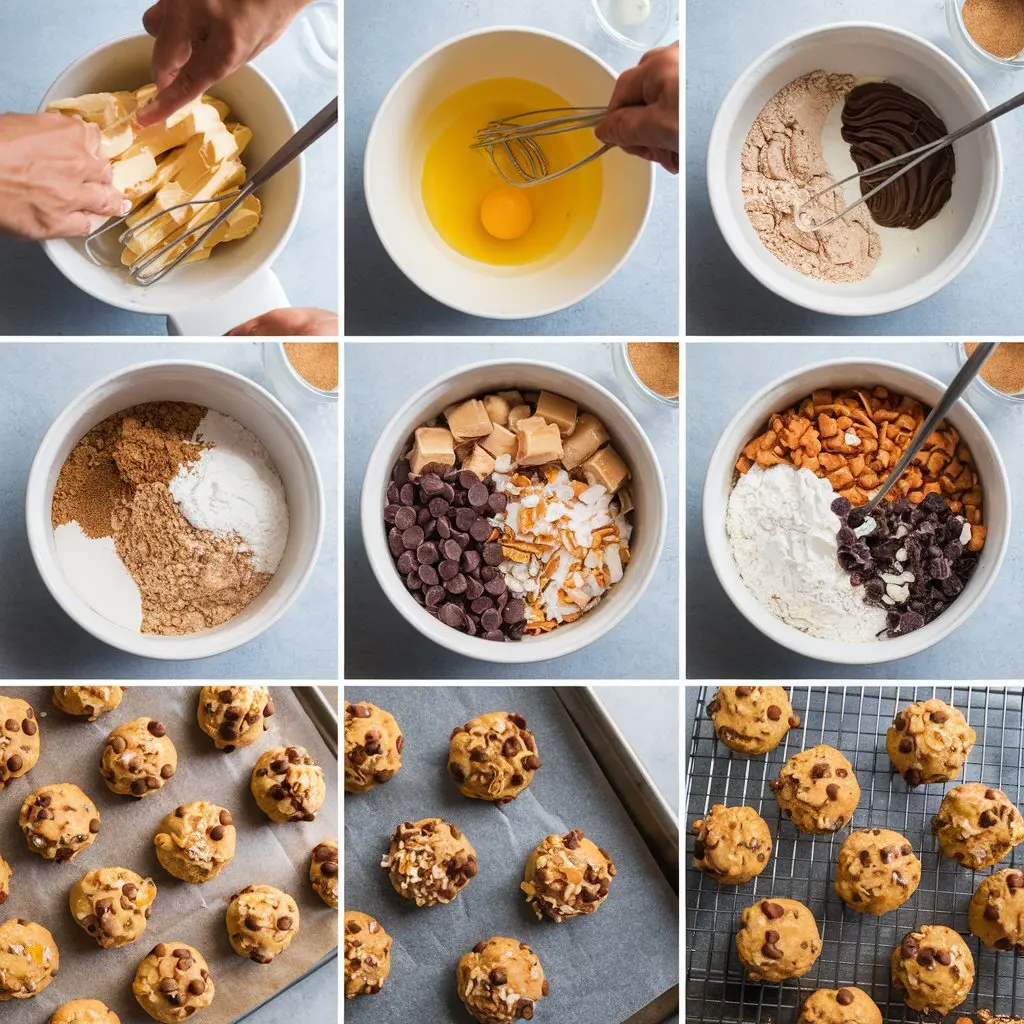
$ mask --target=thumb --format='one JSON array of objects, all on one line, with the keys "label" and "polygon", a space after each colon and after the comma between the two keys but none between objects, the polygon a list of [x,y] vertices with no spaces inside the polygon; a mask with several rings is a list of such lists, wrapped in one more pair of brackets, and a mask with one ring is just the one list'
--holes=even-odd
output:
[{"label": "thumb", "polygon": [[610,112],[595,129],[595,134],[602,143],[613,145],[625,149],[652,146],[651,131],[651,117],[649,109],[645,106],[628,106]]},{"label": "thumb", "polygon": [[164,11],[163,0],[159,0],[144,12],[142,20],[145,31],[151,36],[155,38],[159,36],[164,16]]}]

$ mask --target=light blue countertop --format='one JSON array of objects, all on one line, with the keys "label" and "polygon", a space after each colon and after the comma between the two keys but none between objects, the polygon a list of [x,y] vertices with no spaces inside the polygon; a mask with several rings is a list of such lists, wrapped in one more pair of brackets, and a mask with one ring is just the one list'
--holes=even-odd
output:
[{"label": "light blue countertop", "polygon": [[[874,317],[834,317],[806,310],[777,297],[745,270],[729,249],[713,217],[707,194],[705,159],[713,119],[729,88],[747,66],[774,45],[797,32],[841,21],[873,21],[912,31],[964,63],[947,30],[943,2],[936,0],[789,0],[773,4],[768,18],[763,5],[741,0],[688,4],[687,35],[686,163],[687,335],[956,335],[968,330],[982,334],[1009,335],[1021,332],[1018,262],[1020,233],[1024,225],[1024,191],[1021,186],[1024,157],[1024,123],[1019,112],[1004,117],[996,125],[1002,145],[1005,179],[998,214],[989,234],[973,260],[953,282],[930,299],[902,311]],[[1024,89],[1024,79],[1012,71],[969,60],[966,68],[992,106]]]},{"label": "light blue countertop", "polygon": [[[1021,677],[1021,655],[1017,634],[1021,593],[1024,588],[1024,531],[1018,509],[1013,512],[1006,558],[985,600],[953,634],[916,656],[875,666],[842,666],[805,658],[771,641],[747,622],[725,594],[711,566],[702,527],[701,497],[705,473],[712,450],[732,417],[749,398],[777,377],[812,363],[839,358],[881,358],[913,367],[946,382],[951,381],[959,366],[953,343],[864,343],[843,341],[830,343],[698,342],[687,344],[686,551],[687,555],[686,670],[687,679],[756,679],[849,678],[878,679],[1004,679]],[[992,433],[1007,469],[1013,505],[1021,500],[1020,484],[1024,465],[1024,408],[984,393],[975,382],[964,397]]]},{"label": "light blue countertop", "polygon": [[363,154],[372,118],[393,83],[415,60],[443,41],[481,27],[518,24],[549,30],[583,45],[620,72],[636,63],[641,54],[611,40],[599,26],[589,0],[518,0],[513,5],[496,0],[386,0],[382,3],[348,3],[345,9],[346,84],[345,189],[345,329],[347,335],[559,335],[568,336],[617,335],[673,336],[679,333],[679,179],[658,168],[653,209],[645,233],[629,260],[605,286],[584,302],[554,315],[530,320],[500,321],[474,318],[445,307],[418,290],[398,269],[382,247],[370,220],[363,195]]},{"label": "light blue countertop", "polygon": [[324,482],[327,513],[322,550],[306,588],[279,623],[248,644],[222,655],[198,661],[157,661],[131,656],[99,642],[74,623],[54,601],[35,568],[26,539],[24,504],[27,477],[36,449],[49,425],[72,398],[104,375],[139,362],[163,359],[196,359],[222,365],[268,387],[259,343],[241,341],[213,343],[97,343],[85,342],[0,344],[0,381],[4,382],[0,420],[0,572],[0,679],[338,679],[338,578],[337,517],[338,464],[336,406],[298,404],[282,398],[308,437]]},{"label": "light blue countertop", "polygon": [[[500,343],[350,342],[345,345],[345,678],[350,679],[450,680],[455,679],[674,679],[678,677],[678,418],[675,410],[643,404],[620,384],[612,369],[611,343],[573,342],[538,344]],[[646,593],[627,617],[611,632],[587,648],[555,661],[507,666],[463,658],[431,642],[405,622],[381,591],[366,558],[359,516],[359,496],[370,452],[383,428],[399,406],[419,388],[449,368],[509,355],[555,362],[584,373],[626,401],[645,430],[657,454],[667,488],[669,514],[664,552]]]},{"label": "light blue countertop", "polygon": [[329,1024],[338,1020],[339,969],[337,957],[314,973],[279,995],[245,1019],[245,1024],[293,1024],[297,1021],[309,1021],[318,1024]]},{"label": "light blue countertop", "polygon": [[[0,87],[0,112],[34,113],[43,95],[64,68],[90,50],[113,39],[142,32],[141,14],[152,4],[147,0],[49,0],[45,3],[5,3],[0,41],[0,65],[5,69]],[[0,335],[163,335],[167,324],[163,317],[128,312],[97,301],[75,287],[55,268],[39,245],[0,239]],[[306,190],[302,208],[291,239],[272,266],[293,305],[338,310],[338,220],[339,134],[335,130],[305,153]],[[337,94],[337,82],[310,66],[299,44],[296,24],[254,62],[280,91],[299,126]]]}]

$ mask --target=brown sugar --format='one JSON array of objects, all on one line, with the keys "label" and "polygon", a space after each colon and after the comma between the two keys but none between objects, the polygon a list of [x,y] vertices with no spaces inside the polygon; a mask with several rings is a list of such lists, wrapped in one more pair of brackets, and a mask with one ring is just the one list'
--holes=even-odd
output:
[{"label": "brown sugar", "polygon": [[[1009,394],[1017,394],[1024,391],[1024,343],[1005,342],[999,344],[980,370],[980,376],[996,390]],[[967,354],[971,355],[977,347],[978,343],[972,342],[965,345]]]},{"label": "brown sugar", "polygon": [[627,348],[629,359],[637,375],[648,388],[668,398],[679,398],[679,344],[664,342],[629,342]]},{"label": "brown sugar", "polygon": [[312,386],[323,391],[337,391],[339,380],[339,346],[337,342],[285,342],[283,346],[285,354],[295,371]]},{"label": "brown sugar", "polygon": [[969,34],[980,47],[995,56],[1004,59],[1014,58],[1024,49],[1024,0],[965,0],[962,10],[964,24]]}]

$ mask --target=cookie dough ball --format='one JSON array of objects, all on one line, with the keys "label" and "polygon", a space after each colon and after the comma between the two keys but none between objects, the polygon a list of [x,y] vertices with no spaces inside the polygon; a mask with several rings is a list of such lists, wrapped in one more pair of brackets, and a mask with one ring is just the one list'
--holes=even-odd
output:
[{"label": "cookie dough ball", "polygon": [[756,982],[778,982],[806,974],[820,954],[822,945],[814,917],[806,906],[794,899],[764,899],[744,909],[741,916],[741,925],[736,936],[737,951],[749,979]]},{"label": "cookie dough ball", "polygon": [[883,1024],[883,1018],[878,1007],[870,997],[860,989],[849,985],[839,989],[819,989],[811,994],[803,1003],[796,1024]]},{"label": "cookie dough ball", "polygon": [[350,999],[360,996],[378,994],[390,973],[391,937],[373,917],[357,911],[346,911],[344,915],[344,953],[345,997]]},{"label": "cookie dough ball", "polygon": [[294,899],[284,891],[268,885],[258,884],[248,886],[232,897],[226,912],[226,924],[230,942],[236,953],[260,964],[269,964],[288,947],[299,930],[300,924],[299,910]]},{"label": "cookie dough ball", "polygon": [[964,1017],[958,1018],[956,1024],[1024,1024],[1024,1019],[1015,1017],[1001,1015],[997,1016],[987,1010],[983,1009],[977,1012],[974,1020],[968,1017]]},{"label": "cookie dough ball", "polygon": [[968,916],[970,931],[980,939],[985,946],[1002,951],[1014,950],[1019,956],[1024,954],[1024,873],[1014,869],[1003,869],[985,878],[978,887],[969,903]]},{"label": "cookie dough ball", "polygon": [[528,945],[511,938],[493,937],[477,944],[472,950],[461,957],[457,967],[457,992],[468,1012],[481,1024],[511,1024],[519,1019],[532,1020],[536,1003],[550,991],[538,958]]},{"label": "cookie dough ball", "polygon": [[737,885],[746,883],[761,873],[767,865],[773,849],[771,834],[766,823],[753,808],[744,806],[731,807],[715,804],[704,818],[694,822],[690,829],[696,837],[693,850],[693,867],[704,872],[720,884]]},{"label": "cookie dough ball", "polygon": [[339,845],[337,837],[320,842],[312,851],[309,876],[312,887],[325,904],[335,909],[339,908]]},{"label": "cookie dough ball", "polygon": [[121,724],[110,733],[101,756],[101,774],[108,788],[116,794],[133,796],[140,799],[148,796],[159,789],[175,775],[177,764],[177,752],[162,723],[144,716]]},{"label": "cookie dough ball", "polygon": [[5,788],[11,781],[28,773],[37,763],[40,752],[40,735],[34,711],[28,703],[20,699],[0,696],[0,789]]},{"label": "cookie dough ball", "polygon": [[53,691],[53,703],[66,714],[78,717],[85,717],[94,722],[98,717],[119,707],[124,695],[125,688],[120,686],[54,686]]},{"label": "cookie dough ball", "polygon": [[216,686],[201,688],[198,703],[197,717],[199,726],[214,742],[217,748],[225,752],[231,752],[240,747],[248,746],[257,741],[270,726],[269,720],[275,711],[269,688],[265,686]]},{"label": "cookie dough ball", "polygon": [[785,688],[774,686],[721,686],[706,708],[712,720],[717,737],[724,745],[737,752],[748,755],[764,754],[776,748],[783,740],[789,729],[800,726],[800,718],[795,715]]},{"label": "cookie dough ball", "polygon": [[1024,839],[1024,820],[1017,809],[1003,792],[980,783],[968,783],[955,787],[946,794],[932,820],[932,831],[936,836],[943,854],[964,866],[977,870],[992,866],[1009,855],[1012,849]]},{"label": "cookie dough ball", "polygon": [[883,829],[861,829],[851,833],[844,842],[839,852],[835,883],[835,890],[842,900],[854,910],[875,915],[881,915],[897,908],[907,901],[917,889],[921,876],[921,864],[910,844],[899,832]]},{"label": "cookie dough ball", "polygon": [[182,942],[159,943],[138,966],[133,983],[133,992],[142,1009],[152,1018],[164,1024],[176,1024],[189,1018],[195,1013],[210,1005],[214,997],[215,988],[205,960],[200,952]]},{"label": "cookie dough ball", "polygon": [[53,980],[59,970],[59,952],[50,932],[41,925],[18,918],[12,918],[0,924],[0,1001],[32,998],[44,990]]},{"label": "cookie dough ball", "polygon": [[535,771],[541,766],[535,740],[523,715],[497,712],[481,715],[454,730],[451,736],[448,769],[465,797],[505,804],[514,799],[530,785]]},{"label": "cookie dough ball", "polygon": [[389,852],[382,857],[381,867],[387,869],[395,892],[422,907],[451,902],[477,873],[477,855],[470,841],[457,827],[438,818],[428,818],[415,822],[405,822],[397,827],[391,837]]},{"label": "cookie dough ball", "polygon": [[42,787],[27,797],[20,809],[19,824],[30,850],[49,860],[60,862],[71,861],[80,851],[93,844],[100,829],[100,813],[90,799],[76,784],[59,783]]},{"label": "cookie dough ball", "polygon": [[971,951],[958,933],[949,927],[938,925],[924,925],[918,930],[908,933],[893,951],[891,959],[891,972],[892,982],[910,1008],[925,1013],[947,1014],[966,999],[973,986],[975,969]]},{"label": "cookie dough ball", "polygon": [[123,867],[106,867],[87,872],[71,888],[69,899],[70,910],[75,922],[97,941],[103,949],[120,948],[137,940],[144,932],[156,898],[157,889],[153,881]]},{"label": "cookie dough ball", "polygon": [[827,745],[820,745],[794,755],[784,766],[777,778],[769,783],[784,815],[791,820],[799,832],[821,834],[836,832],[849,823],[859,802],[860,788],[851,764],[841,752]]},{"label": "cookie dough ball", "polygon": [[197,801],[181,805],[163,819],[154,838],[157,860],[174,877],[193,884],[204,883],[216,877],[232,859],[235,853],[236,833],[231,813],[224,808],[206,801]]},{"label": "cookie dough ball", "polygon": [[12,876],[12,870],[4,858],[0,855],[0,905],[6,900],[10,890],[10,883]]},{"label": "cookie dough ball", "polygon": [[270,748],[257,761],[251,776],[251,791],[260,809],[275,823],[315,821],[315,814],[325,800],[326,790],[323,773],[305,748],[296,746]]},{"label": "cookie dough ball", "polygon": [[912,704],[898,713],[886,735],[886,748],[894,768],[910,786],[953,780],[958,775],[974,744],[976,735],[959,710],[935,698]]},{"label": "cookie dough ball", "polygon": [[345,745],[345,791],[353,793],[363,793],[391,780],[400,769],[404,739],[397,722],[390,713],[368,702],[351,703],[346,700],[344,725]]},{"label": "cookie dough ball", "polygon": [[103,1003],[95,999],[76,999],[60,1005],[49,1018],[48,1024],[121,1024],[118,1016]]},{"label": "cookie dough ball", "polygon": [[616,872],[615,866],[607,852],[597,846],[577,828],[563,835],[548,835],[529,855],[520,887],[539,920],[546,916],[557,923],[596,911],[607,897],[612,880]]}]

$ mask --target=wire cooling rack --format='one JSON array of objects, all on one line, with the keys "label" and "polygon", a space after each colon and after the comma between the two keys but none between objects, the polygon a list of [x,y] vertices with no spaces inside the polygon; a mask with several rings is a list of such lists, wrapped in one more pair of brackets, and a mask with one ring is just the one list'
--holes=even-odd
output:
[{"label": "wire cooling rack", "polygon": [[[802,727],[790,730],[784,743],[765,757],[744,758],[718,742],[705,707],[715,691],[701,686],[687,754],[686,801],[688,826],[716,803],[753,806],[769,825],[775,845],[770,863],[758,878],[742,886],[721,886],[691,866],[693,837],[687,841],[686,918],[686,1021],[704,1024],[792,1024],[803,999],[815,989],[856,985],[872,996],[887,1022],[921,1021],[890,986],[890,951],[912,929],[928,922],[953,927],[966,939],[976,963],[975,987],[956,1013],[964,1014],[985,1008],[1004,1015],[1024,1010],[1024,959],[986,949],[968,930],[967,911],[972,893],[990,871],[973,872],[940,855],[930,824],[945,793],[960,782],[981,782],[1002,789],[1018,807],[1024,798],[1024,692],[1020,688],[795,686],[789,692]],[[768,785],[791,755],[823,742],[844,752],[854,768],[863,793],[851,826],[890,828],[906,836],[922,863],[922,878],[916,893],[903,906],[878,918],[849,909],[834,892],[834,865],[849,828],[831,836],[802,835],[783,818]],[[892,770],[885,748],[885,733],[899,707],[935,696],[960,708],[978,737],[958,780],[911,789]],[[810,907],[823,939],[822,954],[806,976],[774,986],[747,982],[733,940],[742,909],[762,898],[791,897]],[[991,870],[1024,865],[1024,845]]]}]

